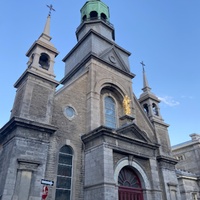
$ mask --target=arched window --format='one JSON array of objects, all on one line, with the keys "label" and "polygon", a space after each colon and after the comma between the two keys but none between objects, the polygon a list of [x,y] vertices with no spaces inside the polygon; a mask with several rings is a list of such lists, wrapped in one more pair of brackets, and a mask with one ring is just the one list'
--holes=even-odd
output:
[{"label": "arched window", "polygon": [[146,114],[148,115],[149,113],[148,105],[146,104],[144,104],[143,107]]},{"label": "arched window", "polygon": [[72,164],[73,152],[71,147],[66,145],[60,149],[59,154],[58,167],[57,174],[56,193],[56,195],[55,200],[70,200],[71,194],[72,173]]},{"label": "arched window", "polygon": [[82,21],[86,21],[87,18],[85,14],[82,18]]},{"label": "arched window", "polygon": [[93,20],[97,19],[98,17],[98,13],[96,11],[92,11],[91,13],[90,11],[90,19]]},{"label": "arched window", "polygon": [[104,21],[108,20],[107,19],[106,15],[103,13],[101,13],[101,19]]},{"label": "arched window", "polygon": [[108,127],[112,128],[116,128],[116,107],[115,102],[112,97],[108,96],[107,95],[104,99],[105,113],[105,125]]},{"label": "arched window", "polygon": [[152,107],[154,115],[158,115],[156,116],[160,115],[158,113],[158,109],[156,104],[154,103],[153,102]]},{"label": "arched window", "polygon": [[119,191],[119,200],[143,200],[143,193],[139,177],[137,175],[133,170],[132,168],[128,167],[124,167],[120,172],[118,177]]},{"label": "arched window", "polygon": [[46,70],[50,69],[49,68],[49,56],[45,53],[41,53],[39,60],[40,67],[41,67]]}]

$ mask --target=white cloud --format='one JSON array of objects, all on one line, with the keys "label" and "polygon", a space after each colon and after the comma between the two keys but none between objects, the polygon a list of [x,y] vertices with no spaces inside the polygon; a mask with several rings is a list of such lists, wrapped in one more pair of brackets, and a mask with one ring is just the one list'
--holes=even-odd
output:
[{"label": "white cloud", "polygon": [[188,96],[182,95],[181,98],[186,99],[194,99],[194,97],[192,96]]},{"label": "white cloud", "polygon": [[163,97],[158,97],[159,99],[160,100],[167,105],[171,107],[176,106],[177,106],[181,103],[173,99],[173,97],[169,96],[165,96]]}]

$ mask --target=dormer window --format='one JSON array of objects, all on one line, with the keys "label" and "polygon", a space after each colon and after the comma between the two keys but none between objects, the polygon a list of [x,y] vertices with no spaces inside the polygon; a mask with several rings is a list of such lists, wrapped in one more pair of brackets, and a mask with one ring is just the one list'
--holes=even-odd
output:
[{"label": "dormer window", "polygon": [[49,59],[50,61],[48,54],[44,53],[41,53],[39,60],[40,67],[46,70],[50,69],[49,68]]}]

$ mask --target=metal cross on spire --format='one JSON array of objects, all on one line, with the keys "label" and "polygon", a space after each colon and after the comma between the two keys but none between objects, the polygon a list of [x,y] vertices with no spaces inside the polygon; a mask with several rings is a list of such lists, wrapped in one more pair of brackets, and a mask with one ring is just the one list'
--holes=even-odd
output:
[{"label": "metal cross on spire", "polygon": [[145,65],[143,61],[141,61],[140,64],[142,65],[143,69],[144,72],[144,67]]},{"label": "metal cross on spire", "polygon": [[55,9],[54,9],[52,4],[46,6],[49,8],[49,14],[47,15],[51,16],[51,11],[55,11]]}]

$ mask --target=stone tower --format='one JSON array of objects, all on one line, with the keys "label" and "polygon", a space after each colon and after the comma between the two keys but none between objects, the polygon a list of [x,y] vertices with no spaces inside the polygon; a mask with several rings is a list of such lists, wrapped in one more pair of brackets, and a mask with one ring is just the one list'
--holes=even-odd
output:
[{"label": "stone tower", "polygon": [[49,142],[51,135],[58,129],[52,125],[53,105],[53,101],[55,93],[55,89],[58,84],[53,71],[55,58],[58,54],[58,52],[51,42],[50,31],[50,15],[48,15],[44,30],[40,37],[33,44],[26,54],[29,59],[26,70],[17,81],[14,86],[17,88],[15,100],[12,111],[10,121],[1,129],[0,136],[0,143],[2,146],[2,150],[0,160],[0,186],[0,195],[2,200],[14,200],[16,199],[25,200],[41,196],[41,186],[40,182],[41,178],[45,176],[45,172]]},{"label": "stone tower", "polygon": [[81,22],[76,31],[77,43],[63,59],[65,66],[65,74],[60,83],[62,87],[56,91],[57,82],[53,71],[54,60],[58,52],[50,41],[49,31],[50,23],[50,16],[48,16],[45,28],[38,40],[32,45],[27,54],[29,59],[27,69],[15,84],[17,92],[10,120],[0,131],[0,166],[1,172],[0,177],[3,181],[0,186],[0,194],[3,200],[23,200],[32,199],[37,200],[41,199],[42,184],[39,182],[43,179],[52,180],[55,184],[49,187],[48,199],[63,200],[117,200],[135,199],[146,200],[161,200],[180,199],[175,170],[175,160],[171,157],[171,153],[167,129],[168,125],[161,118],[158,98],[151,91],[144,71],[144,87],[142,95],[137,99],[132,89],[132,80],[135,76],[130,70],[129,58],[130,52],[119,46],[115,41],[115,30],[110,21],[109,7],[100,0],[88,0],[81,9]]},{"label": "stone tower", "polygon": [[[149,86],[144,67],[143,65],[143,92],[140,96],[139,101],[147,117],[148,117],[154,128],[154,132],[156,140],[156,142],[161,146],[158,150],[157,160],[158,162],[158,166],[160,169],[160,179],[161,177],[164,181],[164,182],[161,187],[166,192],[163,192],[163,199],[178,198],[175,193],[179,194],[178,193],[178,190],[177,183],[173,183],[173,181],[166,182],[169,178],[170,173],[172,178],[174,175],[174,169],[175,165],[177,162],[176,160],[172,158],[172,153],[171,148],[168,131],[167,129],[169,125],[165,123],[161,116],[160,109],[159,105],[160,101],[156,95],[151,92],[151,88]],[[171,191],[176,191],[170,194],[167,192],[170,188]],[[140,64],[144,65],[143,62]]]}]

